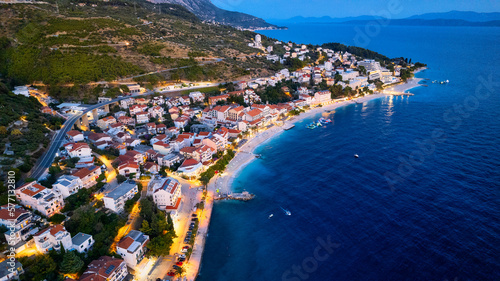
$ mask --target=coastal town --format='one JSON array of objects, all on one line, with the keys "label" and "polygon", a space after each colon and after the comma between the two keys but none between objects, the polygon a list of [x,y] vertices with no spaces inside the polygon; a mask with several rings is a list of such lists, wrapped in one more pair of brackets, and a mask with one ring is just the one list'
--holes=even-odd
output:
[{"label": "coastal town", "polygon": [[[45,255],[64,263],[66,280],[195,280],[199,270],[214,200],[254,198],[252,193],[234,194],[231,186],[234,178],[240,170],[257,156],[252,152],[259,144],[286,130],[292,129],[297,121],[346,105],[388,95],[398,95],[418,85],[419,80],[411,78],[413,72],[425,65],[396,59],[389,65],[345,52],[278,41],[265,46],[258,34],[249,46],[260,50],[259,57],[285,65],[292,62],[300,67],[281,68],[271,76],[219,83],[186,81],[165,83],[151,91],[134,82],[110,82],[104,89],[96,104],[59,102],[29,86],[17,86],[13,94],[36,97],[43,105],[41,112],[65,119],[65,124],[53,132],[51,146],[30,173],[15,190],[15,203],[0,207],[0,223],[5,229],[5,240],[14,251],[16,258],[38,256],[36,260],[43,264]],[[0,279],[26,274],[23,269],[22,259],[17,259],[15,272],[0,270]],[[105,91],[114,86],[120,89],[119,95],[111,98]],[[286,50],[281,55],[272,51],[278,47]],[[10,261],[6,253],[2,264]],[[315,61],[306,64],[315,53]]]}]

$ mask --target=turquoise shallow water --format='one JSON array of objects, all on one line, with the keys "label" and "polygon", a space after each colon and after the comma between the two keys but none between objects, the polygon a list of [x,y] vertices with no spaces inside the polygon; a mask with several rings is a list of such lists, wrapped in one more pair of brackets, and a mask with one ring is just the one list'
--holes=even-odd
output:
[{"label": "turquoise shallow water", "polygon": [[[217,202],[214,208],[199,280],[500,280],[500,266],[498,260],[499,231],[500,141],[499,52],[500,28],[426,27],[384,27],[379,35],[371,39],[368,47],[391,57],[402,56],[428,63],[429,69],[417,75],[434,80],[451,80],[447,85],[432,84],[411,90],[416,96],[375,99],[362,105],[354,104],[340,108],[327,116],[333,119],[333,124],[313,130],[304,128],[312,120],[306,120],[256,149],[263,157],[248,165],[235,181],[235,191],[246,189],[258,196],[250,202]],[[261,33],[284,40],[317,43],[336,41],[354,44],[351,33],[354,26],[291,26],[287,31],[266,31]],[[289,209],[293,215],[287,217],[279,207]]]}]

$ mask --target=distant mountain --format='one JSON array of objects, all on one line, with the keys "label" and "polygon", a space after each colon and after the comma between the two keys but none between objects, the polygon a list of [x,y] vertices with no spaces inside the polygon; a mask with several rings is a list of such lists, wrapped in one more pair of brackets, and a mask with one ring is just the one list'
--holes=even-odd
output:
[{"label": "distant mountain", "polygon": [[480,13],[468,11],[449,11],[451,12],[439,13],[430,13],[419,15],[412,16],[405,19],[423,19],[425,20],[444,19],[463,20],[471,22],[481,22],[496,21],[500,20],[500,12],[484,13]]},{"label": "distant mountain", "polygon": [[228,25],[242,29],[275,29],[279,28],[278,26],[271,24],[260,18],[250,15],[244,13],[229,11],[219,8],[212,3],[211,0],[146,0],[149,2],[157,4],[163,3],[178,4],[186,8],[202,20],[208,22],[213,22]]},{"label": "distant mountain", "polygon": [[286,24],[309,23],[324,23],[341,22],[357,20],[370,20],[375,18],[372,16],[363,16],[351,17],[337,18],[333,18],[328,16],[318,17],[309,17],[298,16],[287,19],[268,19],[269,22],[277,24]]},{"label": "distant mountain", "polygon": [[[389,24],[394,25],[411,25],[415,26],[419,25],[432,26],[499,26],[500,18],[500,13],[496,12],[492,13],[482,13],[463,11],[449,11],[451,12],[439,13],[430,13],[412,16],[407,18],[399,19],[391,19]],[[271,22],[278,24],[286,24],[315,23],[340,23],[365,24],[378,18],[376,16],[366,16],[338,18],[332,18],[328,16],[320,17],[303,17],[299,16],[288,19],[280,19],[268,20]]]},{"label": "distant mountain", "polygon": [[[479,22],[473,22],[464,20],[448,19],[434,19],[430,20],[420,19],[393,19],[388,21],[388,25],[411,26],[486,26],[484,27],[493,26],[500,26],[500,20],[493,21]],[[360,25],[369,24],[373,22],[373,20],[358,20],[354,21],[347,21],[341,23],[355,24]]]}]

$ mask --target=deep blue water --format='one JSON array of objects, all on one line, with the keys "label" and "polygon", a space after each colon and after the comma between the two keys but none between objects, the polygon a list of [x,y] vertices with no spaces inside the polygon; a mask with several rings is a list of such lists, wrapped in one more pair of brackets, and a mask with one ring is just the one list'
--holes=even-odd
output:
[{"label": "deep blue water", "polygon": [[[430,68],[416,76],[437,80],[450,79],[447,85],[432,84],[411,90],[416,96],[376,99],[361,105],[354,104],[340,108],[328,115],[334,122],[326,127],[310,130],[305,128],[306,120],[257,149],[263,156],[246,167],[235,181],[236,190],[246,189],[258,196],[251,202],[217,202],[214,209],[199,280],[441,280],[500,280],[499,246],[500,139],[499,55],[500,28],[436,27],[388,27],[381,28],[381,33],[371,39],[367,47],[391,57],[402,56],[427,63]],[[353,26],[308,25],[291,27],[285,31],[266,31],[262,33],[276,38],[306,43],[341,42],[353,44]],[[290,210],[293,216],[286,216],[279,206]],[[320,248],[330,240],[330,247]],[[496,84],[482,82],[491,80]]]}]

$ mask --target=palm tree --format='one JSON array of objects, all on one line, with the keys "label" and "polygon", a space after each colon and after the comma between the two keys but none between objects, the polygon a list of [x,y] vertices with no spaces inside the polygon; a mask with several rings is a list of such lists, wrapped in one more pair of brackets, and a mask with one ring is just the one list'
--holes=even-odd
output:
[{"label": "palm tree", "polygon": [[184,276],[185,270],[183,267],[177,267],[175,270],[175,274],[177,277],[181,277],[183,274]]}]

